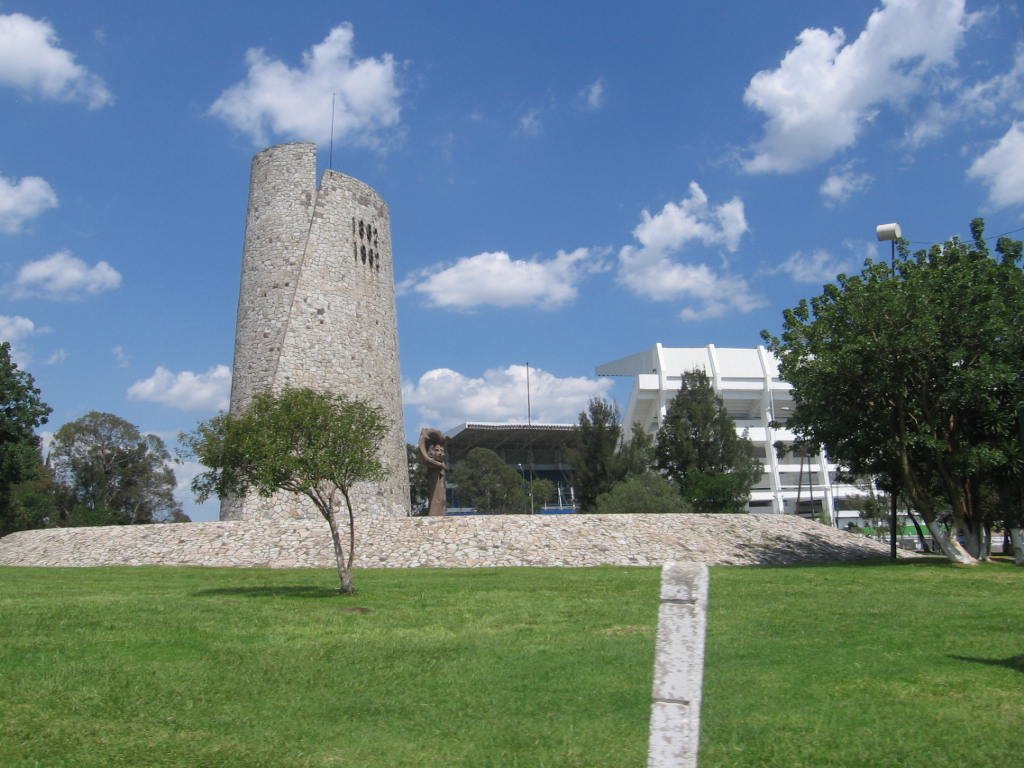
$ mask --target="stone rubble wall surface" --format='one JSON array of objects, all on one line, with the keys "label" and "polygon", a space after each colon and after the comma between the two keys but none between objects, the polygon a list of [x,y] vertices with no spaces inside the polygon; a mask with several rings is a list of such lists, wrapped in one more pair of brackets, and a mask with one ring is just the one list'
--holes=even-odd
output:
[{"label": "stone rubble wall surface", "polygon": [[[669,560],[714,564],[745,565],[820,562],[886,557],[887,545],[794,516],[764,515],[634,515],[482,516],[435,518],[359,518],[356,522],[356,566],[385,568],[535,566],[661,565]],[[183,565],[233,567],[334,567],[334,558],[326,520],[288,519],[50,529],[17,532],[0,539],[0,565],[82,567],[122,565]]]}]

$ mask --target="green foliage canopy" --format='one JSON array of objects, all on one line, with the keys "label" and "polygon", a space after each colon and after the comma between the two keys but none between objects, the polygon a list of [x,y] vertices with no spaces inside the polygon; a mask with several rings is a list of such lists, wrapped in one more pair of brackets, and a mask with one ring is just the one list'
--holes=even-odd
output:
[{"label": "green foliage canopy", "polygon": [[52,409],[42,400],[40,390],[35,387],[33,376],[18,368],[11,357],[11,345],[7,341],[0,343],[0,536],[26,526],[20,508],[11,494],[18,484],[37,480],[44,475],[38,439],[33,432],[36,428],[46,423]]},{"label": "green foliage canopy", "polygon": [[608,491],[620,477],[616,465],[616,452],[621,435],[619,407],[612,401],[595,397],[589,401],[587,409],[579,414],[577,423],[566,451],[567,459],[575,470],[576,486],[576,498],[582,512],[594,511],[598,495]]},{"label": "green foliage canopy", "polygon": [[464,459],[456,463],[449,475],[452,484],[456,489],[457,498],[461,504],[474,507],[482,514],[521,514],[529,511],[529,499],[522,476],[514,469],[506,464],[496,452],[486,448],[478,447],[470,450]]},{"label": "green foliage canopy", "polygon": [[174,497],[175,477],[170,465],[171,457],[159,436],[141,434],[136,426],[113,414],[94,411],[64,425],[55,434],[47,461],[58,486],[57,500],[61,525],[106,525],[139,524],[174,521],[184,518],[180,504]]},{"label": "green foliage canopy", "polygon": [[781,338],[762,332],[767,344],[779,359],[781,376],[793,385],[796,408],[787,425],[803,440],[823,447],[852,474],[880,476],[912,502],[952,559],[969,562],[973,559],[935,525],[947,509],[955,528],[964,535],[971,553],[977,556],[987,515],[978,493],[986,478],[1006,474],[1017,432],[1016,409],[1024,400],[1024,337],[1019,326],[1024,315],[1024,276],[1020,270],[1021,242],[999,238],[994,259],[984,237],[984,222],[978,218],[971,222],[971,243],[955,238],[910,256],[903,242],[895,268],[869,260],[859,275],[841,275],[818,296],[785,311]]},{"label": "green foliage canopy", "polygon": [[581,512],[592,512],[596,510],[598,497],[610,491],[616,483],[648,471],[653,463],[653,441],[640,425],[634,425],[631,438],[620,445],[622,436],[619,407],[613,402],[600,397],[589,400],[587,409],[579,414],[578,421],[566,450],[567,460],[575,469],[576,497]]},{"label": "green foliage canopy", "polygon": [[641,474],[631,476],[615,484],[610,491],[602,494],[598,497],[595,511],[600,514],[681,513],[693,511],[672,482],[656,472],[648,471]]},{"label": "green foliage canopy", "polygon": [[[281,490],[303,495],[310,499],[329,524],[343,593],[353,593],[352,573],[355,539],[351,492],[355,483],[382,480],[387,474],[378,454],[389,425],[380,409],[364,401],[307,389],[287,388],[279,394],[262,393],[239,415],[222,414],[200,424],[195,431],[179,437],[186,455],[195,456],[210,469],[193,480],[193,489],[201,501],[215,494],[221,498],[242,495],[252,489],[265,498]],[[347,558],[342,543],[338,516],[343,501],[348,518],[349,545]]]},{"label": "green foliage canopy", "polygon": [[736,433],[735,423],[726,410],[722,399],[716,395],[706,374],[701,369],[683,373],[681,390],[670,403],[658,434],[655,452],[657,468],[678,485],[683,498],[698,512],[743,512],[753,485],[763,472],[763,465],[754,456],[754,447],[749,439]]}]

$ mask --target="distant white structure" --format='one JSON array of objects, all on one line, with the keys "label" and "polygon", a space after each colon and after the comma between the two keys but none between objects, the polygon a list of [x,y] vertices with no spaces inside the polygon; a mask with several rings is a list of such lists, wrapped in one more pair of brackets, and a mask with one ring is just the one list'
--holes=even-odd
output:
[{"label": "distant white structure", "polygon": [[[623,417],[624,435],[628,440],[636,423],[653,436],[660,427],[668,405],[680,389],[683,374],[698,368],[707,374],[717,395],[721,397],[739,432],[746,432],[765,468],[765,473],[753,488],[748,506],[749,512],[792,513],[817,516],[824,510],[834,525],[843,528],[860,517],[856,510],[837,510],[837,501],[863,496],[865,490],[836,482],[836,465],[828,463],[823,455],[801,457],[790,450],[780,460],[774,447],[777,442],[792,444],[794,436],[790,430],[771,427],[772,422],[785,423],[794,406],[790,384],[779,378],[778,361],[764,348],[717,348],[713,345],[699,348],[668,348],[659,343],[647,350],[597,367],[597,375],[634,377],[634,387]],[[840,501],[839,507],[851,506]]]}]

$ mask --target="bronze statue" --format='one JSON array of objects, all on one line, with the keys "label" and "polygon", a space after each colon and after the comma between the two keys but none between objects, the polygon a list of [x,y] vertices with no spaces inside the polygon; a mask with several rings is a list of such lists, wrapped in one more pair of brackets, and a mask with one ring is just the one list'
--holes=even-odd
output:
[{"label": "bronze statue", "polygon": [[431,428],[422,428],[419,439],[419,453],[422,460],[427,466],[428,472],[428,487],[429,491],[428,516],[444,516],[446,512],[446,447],[447,438],[440,430]]}]

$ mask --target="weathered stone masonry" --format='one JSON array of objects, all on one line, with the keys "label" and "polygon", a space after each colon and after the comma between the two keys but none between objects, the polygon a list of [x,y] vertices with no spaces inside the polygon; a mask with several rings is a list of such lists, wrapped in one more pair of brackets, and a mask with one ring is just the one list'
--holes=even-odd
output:
[{"label": "weathered stone masonry", "polygon": [[[365,399],[382,408],[392,427],[382,447],[382,459],[391,472],[384,482],[357,486],[352,497],[358,514],[407,516],[409,497],[402,408],[389,208],[376,192],[361,181],[332,170],[325,170],[319,188],[316,184],[316,146],[309,142],[270,147],[253,157],[238,310],[230,411],[245,408],[256,393],[303,386]],[[222,503],[221,520],[320,519],[312,503],[281,493],[267,500],[253,496]]]},{"label": "weathered stone masonry", "polygon": [[[887,556],[887,545],[793,516],[769,515],[629,515],[489,516],[433,518],[378,518],[357,520],[356,566],[363,567],[434,567],[660,565],[669,560],[739,565],[848,560]],[[270,520],[35,530],[15,533],[0,540],[0,565],[39,566],[184,565],[251,567],[334,567],[335,562],[327,524],[321,520]]]}]

